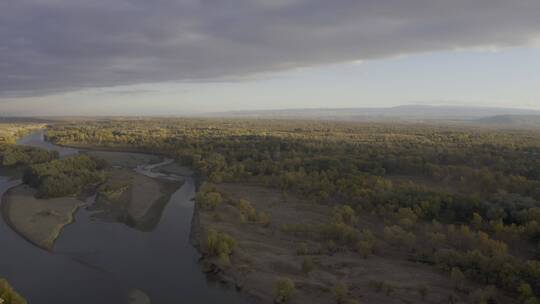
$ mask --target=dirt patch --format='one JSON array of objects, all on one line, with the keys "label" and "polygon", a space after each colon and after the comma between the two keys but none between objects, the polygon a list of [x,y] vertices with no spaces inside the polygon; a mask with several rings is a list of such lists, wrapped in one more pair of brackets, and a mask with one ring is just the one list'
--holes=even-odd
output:
[{"label": "dirt patch", "polygon": [[[195,225],[199,225],[198,242],[194,241],[200,248],[204,256],[203,263],[205,271],[220,274],[222,279],[235,285],[261,303],[273,303],[275,296],[273,292],[274,283],[281,278],[290,278],[297,288],[287,303],[336,303],[335,288],[342,283],[348,287],[347,298],[362,303],[446,303],[451,299],[456,303],[469,302],[469,296],[455,292],[449,276],[429,266],[408,260],[408,254],[388,247],[377,253],[366,258],[354,251],[339,251],[330,253],[325,249],[326,245],[315,238],[296,235],[282,228],[288,225],[316,225],[332,221],[334,207],[315,204],[294,196],[284,194],[279,191],[258,186],[234,184],[222,184],[215,187],[224,196],[226,201],[211,211],[197,208]],[[228,234],[237,241],[230,259],[230,265],[224,267],[218,258],[210,257],[205,246],[210,229]],[[242,199],[247,199],[257,211],[267,213],[271,223],[263,225],[260,223],[241,220],[241,213],[233,202]],[[369,228],[373,230],[376,238],[384,225],[374,215],[361,215],[357,229]],[[313,262],[313,270],[307,273],[301,268],[306,258]],[[307,250],[300,253],[299,248],[303,248]]]},{"label": "dirt patch", "polygon": [[25,185],[21,185],[10,190],[4,195],[3,210],[4,215],[8,223],[19,233],[28,240],[40,247],[48,250],[52,250],[55,241],[61,233],[63,227],[71,223],[74,218],[74,213],[85,203],[72,197],[68,197],[49,199],[36,199],[34,196],[36,191]]}]

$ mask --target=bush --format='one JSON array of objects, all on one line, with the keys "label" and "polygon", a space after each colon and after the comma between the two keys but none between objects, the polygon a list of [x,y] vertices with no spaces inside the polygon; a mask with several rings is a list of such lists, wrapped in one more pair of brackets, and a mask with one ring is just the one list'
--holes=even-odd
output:
[{"label": "bush", "polygon": [[497,303],[497,289],[493,286],[487,286],[486,288],[480,289],[475,290],[472,294],[471,297],[472,302],[476,304]]},{"label": "bush", "polygon": [[257,212],[256,210],[249,201],[244,199],[240,199],[237,203],[237,207],[242,215],[247,219],[247,221],[253,222],[258,220]]},{"label": "bush", "polygon": [[302,264],[302,272],[307,275],[313,270],[315,266],[312,257],[306,256],[308,257],[304,257]]},{"label": "bush", "polygon": [[370,280],[368,283],[369,287],[373,288],[377,293],[383,292],[388,296],[392,293],[394,292],[394,286],[384,281]]},{"label": "bush", "polygon": [[418,292],[422,300],[425,300],[426,296],[427,298],[428,291],[428,287],[425,285],[422,285],[418,286]]},{"label": "bush", "polygon": [[307,243],[303,242],[302,241],[296,251],[297,256],[298,255],[306,255],[310,252],[309,251]]},{"label": "bush", "polygon": [[335,222],[342,223],[349,225],[355,225],[358,221],[358,219],[355,210],[350,207],[350,206],[346,205],[344,206],[339,206],[334,208],[334,218]]},{"label": "bush", "polygon": [[453,287],[457,290],[461,290],[464,288],[465,282],[465,276],[462,271],[458,268],[457,267],[453,267],[451,271],[451,278],[453,285]]},{"label": "bush", "polygon": [[412,248],[416,241],[416,237],[412,232],[407,232],[399,226],[394,225],[394,226],[384,228],[384,236],[386,240],[390,243],[394,245],[401,246],[408,248]]},{"label": "bush", "polygon": [[6,304],[26,304],[27,302],[24,298],[15,291],[5,279],[0,279],[0,299],[4,301],[3,303]]},{"label": "bush", "polygon": [[322,237],[333,241],[339,244],[343,245],[347,245],[354,246],[360,238],[360,231],[353,227],[344,223],[339,222],[335,222],[330,224],[322,225],[320,229],[321,229],[321,233]]},{"label": "bush", "polygon": [[274,283],[274,299],[276,303],[284,303],[288,301],[293,294],[295,290],[295,285],[294,283],[291,279],[287,278],[283,278],[278,280]]},{"label": "bush", "polygon": [[357,243],[356,250],[361,254],[363,258],[368,258],[373,252],[373,243],[372,241],[362,240]]},{"label": "bush", "polygon": [[266,227],[270,224],[270,218],[267,213],[263,212],[259,212],[258,219],[259,223]]},{"label": "bush", "polygon": [[231,264],[230,259],[230,255],[226,253],[220,253],[219,256],[219,265],[223,268],[228,268],[230,265]]},{"label": "bush", "polygon": [[207,251],[210,256],[218,256],[222,259],[222,255],[228,256],[232,254],[234,248],[236,243],[234,239],[229,235],[225,233],[220,233],[212,229],[208,232],[207,241]]},{"label": "bush", "polygon": [[349,290],[346,284],[342,283],[338,283],[333,287],[332,292],[333,296],[336,301],[336,303],[341,304],[346,303],[346,301],[348,297]]},{"label": "bush", "polygon": [[195,199],[197,203],[202,209],[209,210],[213,210],[219,205],[223,202],[223,200],[222,196],[219,192],[213,191],[211,191],[207,192],[203,190],[199,192],[196,195]]}]

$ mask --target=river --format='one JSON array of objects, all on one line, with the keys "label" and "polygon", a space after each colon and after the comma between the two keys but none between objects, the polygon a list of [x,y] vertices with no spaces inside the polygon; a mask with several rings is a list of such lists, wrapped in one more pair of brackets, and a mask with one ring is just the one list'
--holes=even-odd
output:
[{"label": "river", "polygon": [[[97,304],[117,304],[130,303],[129,295],[132,290],[140,290],[150,298],[152,303],[162,304],[175,303],[248,303],[241,295],[235,291],[209,279],[202,271],[198,262],[199,254],[190,243],[191,222],[193,218],[195,186],[192,178],[186,175],[184,184],[171,196],[158,225],[152,232],[142,232],[122,224],[99,221],[92,218],[91,213],[85,208],[79,209],[74,223],[65,227],[52,252],[45,251],[27,242],[11,229],[4,221],[0,218],[0,276],[5,278],[32,304]],[[44,141],[42,132],[37,132],[20,139],[17,144],[39,147],[58,151],[62,157],[79,153],[76,149],[60,147]],[[10,188],[21,182],[5,176],[0,176],[0,198]],[[162,176],[152,171],[160,165],[140,165],[135,172],[153,177]],[[171,175],[167,178],[174,180],[180,177]],[[88,204],[92,203],[93,198],[89,197]],[[165,160],[161,165],[166,164],[171,161]]]}]

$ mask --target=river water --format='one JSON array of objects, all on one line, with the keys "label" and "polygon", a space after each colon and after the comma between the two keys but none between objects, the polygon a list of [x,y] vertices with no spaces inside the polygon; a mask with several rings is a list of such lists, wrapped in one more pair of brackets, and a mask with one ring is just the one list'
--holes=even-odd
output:
[{"label": "river water", "polygon": [[[239,293],[207,278],[198,263],[199,254],[190,243],[190,234],[194,205],[195,186],[191,177],[183,177],[186,181],[171,197],[163,212],[159,223],[152,232],[143,232],[131,228],[123,224],[97,221],[91,217],[91,212],[83,208],[77,213],[75,223],[65,227],[52,252],[46,251],[34,246],[22,238],[0,218],[0,277],[6,278],[32,304],[97,304],[117,304],[130,303],[128,294],[135,289],[141,291],[149,297],[152,303],[162,304],[173,303],[248,303]],[[17,144],[28,145],[58,151],[62,157],[79,153],[76,149],[55,146],[43,140],[43,134],[38,132],[21,139]],[[136,170],[139,174],[175,180],[180,177],[171,175],[165,178],[161,173],[152,172],[160,165],[141,165]],[[10,188],[21,182],[0,175],[0,198]],[[89,197],[88,204],[92,204],[93,198]],[[165,160],[164,165],[171,161]]]}]

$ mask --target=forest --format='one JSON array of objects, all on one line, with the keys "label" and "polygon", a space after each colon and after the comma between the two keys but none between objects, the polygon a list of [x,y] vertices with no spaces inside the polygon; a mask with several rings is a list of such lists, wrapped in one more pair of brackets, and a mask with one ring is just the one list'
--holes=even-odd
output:
[{"label": "forest", "polygon": [[[55,143],[82,147],[89,146],[132,151],[159,153],[171,157],[196,170],[199,181],[217,184],[231,182],[255,184],[302,196],[314,203],[335,207],[334,223],[312,226],[300,224],[282,227],[283,231],[329,244],[333,251],[357,251],[366,256],[379,254],[377,248],[381,242],[400,252],[407,259],[431,266],[448,274],[456,283],[456,289],[466,289],[462,284],[466,280],[489,286],[476,296],[488,302],[497,290],[515,296],[523,303],[538,303],[540,288],[540,132],[533,130],[505,130],[445,125],[361,123],[308,121],[196,119],[129,119],[57,124],[48,130],[47,138]],[[371,231],[355,219],[364,213],[384,220],[385,227],[380,234]],[[202,208],[210,208],[221,201],[220,192],[204,190],[197,195]],[[234,242],[218,232],[212,232],[212,243],[229,248]],[[215,255],[225,256],[212,248]],[[225,255],[230,254],[230,249],[224,249]]]},{"label": "forest", "polygon": [[41,198],[50,198],[77,195],[85,188],[94,185],[95,187],[106,180],[106,174],[104,170],[108,165],[105,161],[85,155],[75,156],[32,165],[25,170],[23,177],[23,182],[37,189],[36,197]]},{"label": "forest", "polygon": [[58,158],[58,154],[55,152],[51,152],[41,149],[29,147],[14,145],[17,139],[35,130],[43,127],[43,125],[30,123],[26,124],[21,123],[19,124],[9,124],[5,123],[0,125],[0,166],[9,167],[15,167],[17,166],[22,167],[34,164],[46,162]]}]

